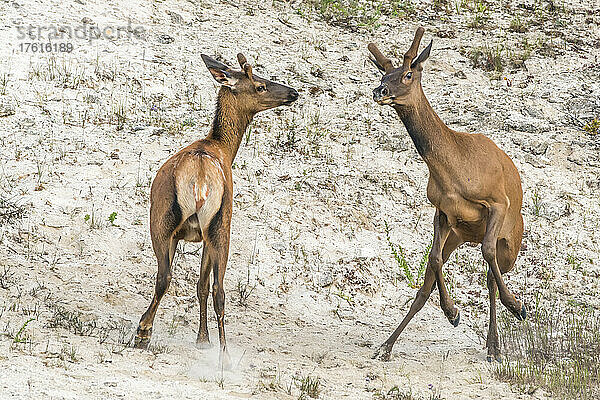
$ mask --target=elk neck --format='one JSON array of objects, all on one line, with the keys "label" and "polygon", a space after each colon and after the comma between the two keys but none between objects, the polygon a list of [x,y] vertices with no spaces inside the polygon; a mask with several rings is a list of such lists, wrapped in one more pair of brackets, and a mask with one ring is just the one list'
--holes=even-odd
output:
[{"label": "elk neck", "polygon": [[396,110],[415,146],[419,154],[428,165],[437,161],[443,161],[448,154],[453,154],[456,143],[454,139],[454,132],[448,128],[435,112],[429,103],[423,92],[421,87],[418,87],[420,92],[417,101],[410,104],[402,105],[394,105],[394,109]]},{"label": "elk neck", "polygon": [[217,100],[217,104],[212,126],[208,138],[220,143],[229,156],[232,164],[247,128],[256,113],[248,111],[244,104],[241,104],[230,88],[223,86],[219,91]]}]

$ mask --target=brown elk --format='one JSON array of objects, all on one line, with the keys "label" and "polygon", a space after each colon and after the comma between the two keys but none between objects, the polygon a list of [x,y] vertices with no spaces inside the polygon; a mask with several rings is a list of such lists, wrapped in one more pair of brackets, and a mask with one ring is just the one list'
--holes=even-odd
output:
[{"label": "brown elk", "polygon": [[197,283],[197,294],[200,305],[200,321],[196,344],[201,347],[210,346],[207,324],[207,300],[209,292],[209,276],[213,272],[213,302],[218,324],[220,347],[220,364],[227,369],[231,365],[226,345],[224,322],[224,308],[225,298],[223,280],[228,259],[233,192],[232,165],[247,127],[258,112],[293,103],[299,96],[295,89],[261,78],[254,74],[245,57],[240,53],[237,57],[242,70],[237,71],[203,54],[202,59],[215,80],[222,85],[218,93],[216,110],[211,130],[206,138],[193,143],[171,157],[159,170],[152,184],[150,199],[150,229],[153,249],[159,264],[154,296],[148,309],[142,316],[138,327],[134,345],[139,348],[147,347],[151,337],[154,318],[161,299],[168,288],[171,278],[171,267],[178,241],[204,242],[199,279]]},{"label": "brown elk", "polygon": [[496,320],[496,290],[498,289],[502,304],[520,320],[526,319],[526,309],[508,289],[501,276],[512,269],[520,249],[523,230],[523,221],[521,213],[522,191],[519,173],[510,158],[489,139],[483,135],[457,132],[447,127],[433,110],[423,92],[421,85],[423,65],[430,53],[432,42],[416,57],[424,29],[419,27],[409,50],[405,53],[402,67],[397,68],[372,43],[367,47],[373,56],[371,60],[383,74],[380,86],[373,90],[373,98],[378,104],[393,106],[406,128],[419,154],[427,164],[430,175],[427,188],[427,197],[436,208],[434,219],[434,236],[423,283],[408,313],[394,332],[379,348],[374,357],[388,361],[393,346],[400,334],[412,318],[423,306],[437,284],[439,291],[441,307],[451,324],[457,327],[460,317],[459,310],[455,307],[446,288],[442,271],[443,264],[457,247],[466,242],[481,243],[483,256],[489,266],[487,277],[490,305],[490,319],[486,347],[489,362],[493,359],[500,361],[500,353]]}]

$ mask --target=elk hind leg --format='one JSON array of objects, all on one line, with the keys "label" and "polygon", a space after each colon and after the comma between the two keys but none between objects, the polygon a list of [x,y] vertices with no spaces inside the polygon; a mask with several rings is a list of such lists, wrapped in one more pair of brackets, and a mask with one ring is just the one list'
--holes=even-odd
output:
[{"label": "elk hind leg", "polygon": [[[486,346],[488,350],[487,359],[490,362],[494,360],[501,362],[499,338],[497,326],[496,305],[496,299],[497,287],[495,279],[491,270],[488,270],[487,277],[487,284],[489,293],[490,309],[490,315],[489,328],[486,342]],[[520,246],[521,234],[514,236],[513,244],[510,239],[499,239],[497,242],[497,259],[501,273],[506,273],[512,269],[516,260]],[[520,317],[525,320],[526,314],[524,306]],[[519,242],[515,243],[517,239]]]},{"label": "elk hind leg", "polygon": [[154,247],[158,263],[158,271],[156,279],[155,292],[152,300],[148,308],[141,318],[138,326],[134,343],[134,347],[139,348],[147,348],[151,338],[153,322],[160,302],[168,288],[171,280],[171,266],[174,254],[177,244],[177,240],[173,238],[156,243]]},{"label": "elk hind leg", "polygon": [[[524,320],[526,316],[526,309],[524,305],[518,301],[508,288],[502,278],[500,269],[498,264],[498,253],[497,249],[499,240],[499,233],[506,213],[507,207],[501,204],[493,204],[489,210],[489,216],[485,234],[482,244],[482,250],[483,256],[488,264],[496,282],[502,304],[520,320]],[[508,249],[515,252],[515,259],[518,252],[518,246],[509,246]],[[513,240],[507,240],[503,238],[503,243],[510,245]],[[503,268],[508,268],[504,264]]]},{"label": "elk hind leg", "polygon": [[209,338],[207,323],[207,302],[210,289],[210,280],[211,264],[208,250],[205,245],[203,249],[200,276],[197,285],[197,295],[199,300],[200,310],[200,318],[198,334],[196,342],[196,345],[201,348],[208,348],[211,346]]}]

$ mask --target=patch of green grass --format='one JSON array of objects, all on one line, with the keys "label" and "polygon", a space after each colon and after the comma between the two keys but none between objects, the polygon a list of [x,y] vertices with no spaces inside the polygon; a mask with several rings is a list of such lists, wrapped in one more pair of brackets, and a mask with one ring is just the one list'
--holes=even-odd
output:
[{"label": "patch of green grass", "polygon": [[486,71],[499,73],[503,71],[506,63],[502,55],[503,50],[503,46],[499,45],[492,47],[486,44],[486,45],[473,48],[468,52],[468,56],[474,68],[480,68]]},{"label": "patch of green grass", "polygon": [[349,29],[355,31],[359,28],[375,29],[379,26],[378,21],[382,13],[382,8],[384,8],[389,12],[397,12],[399,16],[402,11],[410,9],[410,1],[405,1],[393,0],[391,4],[385,5],[381,2],[369,1],[365,2],[356,0],[303,0],[297,10],[298,14],[306,18],[312,13],[316,13],[318,17],[333,26],[337,26]]},{"label": "patch of green grass", "polygon": [[474,13],[472,19],[467,26],[470,28],[481,28],[485,26],[486,22],[490,19],[489,14],[489,10],[487,5],[484,1],[480,0],[474,0],[473,7],[473,11]]},{"label": "patch of green grass", "polygon": [[320,396],[320,380],[318,377],[314,377],[314,378],[309,375],[302,377],[297,379],[296,384],[300,390],[300,394],[297,400],[306,400],[308,397],[316,399]]},{"label": "patch of green grass", "polygon": [[519,15],[515,15],[515,17],[511,20],[509,28],[510,31],[514,32],[523,33],[527,32],[528,28],[526,23],[520,19]]},{"label": "patch of green grass", "polygon": [[584,130],[587,134],[592,135],[596,135],[600,134],[600,119],[598,118],[594,118],[594,119],[590,121],[584,126]]},{"label": "patch of green grass", "polygon": [[600,313],[590,308],[563,306],[557,303],[542,304],[539,297],[536,306],[525,322],[517,324],[514,317],[506,312],[501,313],[499,321],[499,330],[503,333],[500,338],[506,360],[495,367],[495,375],[502,380],[510,383],[529,393],[541,387],[553,398],[588,400],[600,398]]}]

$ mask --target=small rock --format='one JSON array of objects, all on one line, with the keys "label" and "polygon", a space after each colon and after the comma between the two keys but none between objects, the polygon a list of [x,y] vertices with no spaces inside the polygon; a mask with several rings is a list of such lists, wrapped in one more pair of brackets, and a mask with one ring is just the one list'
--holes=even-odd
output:
[{"label": "small rock", "polygon": [[525,116],[518,112],[512,111],[505,120],[505,125],[510,128],[523,132],[528,132],[530,133],[547,131],[550,127],[546,121],[535,118]]},{"label": "small rock", "polygon": [[286,244],[282,242],[278,242],[271,245],[271,247],[275,250],[281,253],[284,253],[287,249]]},{"label": "small rock", "polygon": [[325,271],[323,272],[317,273],[315,277],[315,283],[320,287],[325,287],[330,286],[333,282],[333,276],[331,272],[332,271]]},{"label": "small rock", "polygon": [[181,15],[175,12],[168,10],[166,12],[171,18],[171,22],[175,24],[184,24],[185,21]]},{"label": "small rock", "polygon": [[162,44],[170,44],[174,42],[176,40],[171,36],[170,35],[163,33],[157,35],[157,41]]}]

